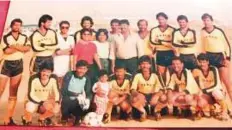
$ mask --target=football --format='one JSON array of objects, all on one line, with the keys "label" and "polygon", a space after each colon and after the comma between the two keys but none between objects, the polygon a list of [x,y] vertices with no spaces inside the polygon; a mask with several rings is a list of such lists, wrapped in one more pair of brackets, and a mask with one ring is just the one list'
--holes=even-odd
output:
[{"label": "football", "polygon": [[82,124],[86,126],[92,126],[97,127],[101,126],[102,122],[99,120],[98,115],[94,112],[89,112],[84,118]]}]

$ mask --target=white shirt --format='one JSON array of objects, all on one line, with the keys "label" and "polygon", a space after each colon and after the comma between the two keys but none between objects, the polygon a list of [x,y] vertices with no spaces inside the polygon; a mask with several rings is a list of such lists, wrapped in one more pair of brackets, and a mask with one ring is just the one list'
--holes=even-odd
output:
[{"label": "white shirt", "polygon": [[[55,56],[54,59],[54,74],[55,74],[59,77],[61,77],[65,75],[70,69],[70,56],[68,55],[61,55],[59,56]],[[61,34],[58,34],[58,48],[61,50],[72,48],[74,47],[74,38],[72,36],[68,36],[66,40],[65,40]]]},{"label": "white shirt", "polygon": [[144,55],[144,52],[143,41],[139,36],[137,33],[130,33],[126,39],[124,37],[122,34],[116,34],[112,35],[113,39],[112,43],[110,43],[110,57],[108,58],[115,60],[116,58],[121,59],[129,59],[135,57],[140,57]]},{"label": "white shirt", "polygon": [[94,41],[95,46],[96,44],[97,49],[97,53],[99,57],[100,58],[104,59],[108,59],[109,57],[110,45],[108,41],[107,41],[103,43],[102,43],[98,41]]},{"label": "white shirt", "polygon": [[110,89],[110,85],[109,82],[107,82],[103,83],[99,81],[95,83],[92,89],[92,90],[95,94],[96,90],[96,89],[98,86],[98,84],[101,88],[105,93],[104,92],[106,99],[107,97]]}]

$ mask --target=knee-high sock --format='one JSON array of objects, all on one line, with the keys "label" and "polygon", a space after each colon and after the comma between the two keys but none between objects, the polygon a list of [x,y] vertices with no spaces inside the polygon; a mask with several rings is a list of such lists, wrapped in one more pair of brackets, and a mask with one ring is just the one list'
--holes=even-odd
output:
[{"label": "knee-high sock", "polygon": [[32,113],[28,112],[29,111],[24,110],[24,116],[23,117],[26,121],[27,122],[31,122],[32,120]]},{"label": "knee-high sock", "polygon": [[109,118],[107,119],[111,120],[111,112],[112,114],[113,103],[109,102],[108,101],[107,106],[106,112],[109,116]]}]

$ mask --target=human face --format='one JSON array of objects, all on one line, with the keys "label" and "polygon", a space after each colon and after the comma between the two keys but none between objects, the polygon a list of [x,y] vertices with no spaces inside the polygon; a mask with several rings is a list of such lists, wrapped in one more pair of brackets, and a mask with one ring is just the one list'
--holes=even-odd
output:
[{"label": "human face", "polygon": [[166,26],[167,24],[167,19],[163,18],[165,17],[159,16],[157,19],[160,26]]},{"label": "human face", "polygon": [[116,69],[115,72],[116,78],[119,79],[123,79],[126,72],[127,71],[123,68],[119,68],[121,69]]},{"label": "human face", "polygon": [[92,26],[90,21],[88,20],[86,20],[84,21],[82,26],[84,27],[82,28],[88,29],[92,28],[90,27]]},{"label": "human face", "polygon": [[90,32],[89,31],[85,31],[82,35],[82,40],[86,41],[90,41],[92,36]]},{"label": "human face", "polygon": [[207,17],[208,18],[203,19],[203,23],[206,28],[209,28],[213,26],[213,21],[211,19]]},{"label": "human face", "polygon": [[52,21],[50,20],[48,20],[44,23],[42,23],[42,27],[45,29],[49,29],[51,27]]},{"label": "human face", "polygon": [[108,81],[108,76],[106,75],[104,75],[99,78],[100,82],[104,83]]},{"label": "human face", "polygon": [[50,77],[52,73],[52,71],[48,69],[44,69],[40,72],[40,76],[41,80],[48,80]]},{"label": "human face", "polygon": [[172,67],[176,73],[181,73],[183,69],[184,64],[179,60],[173,60],[172,63]]},{"label": "human face", "polygon": [[69,25],[67,24],[62,24],[60,28],[61,33],[63,34],[67,34],[69,30]]},{"label": "human face", "polygon": [[99,42],[105,42],[107,39],[107,37],[104,32],[101,32],[98,37]]},{"label": "human face", "polygon": [[144,21],[140,21],[138,26],[139,30],[139,31],[143,32],[147,30],[147,22],[143,20]]},{"label": "human face", "polygon": [[184,20],[179,20],[178,23],[181,29],[183,29],[187,27],[188,23],[187,21],[183,19]]},{"label": "human face", "polygon": [[79,66],[81,67],[77,67],[76,70],[76,75],[80,77],[82,77],[86,74],[87,70],[88,70],[86,66]]},{"label": "human face", "polygon": [[142,62],[140,65],[140,67],[143,73],[144,72],[150,72],[151,66],[152,65],[148,62]]},{"label": "human face", "polygon": [[111,26],[111,28],[113,32],[117,32],[119,29],[120,28],[119,23],[112,23]]},{"label": "human face", "polygon": [[199,64],[201,69],[204,70],[208,70],[209,66],[209,61],[205,60],[199,60]]},{"label": "human face", "polygon": [[15,22],[12,26],[12,32],[19,32],[21,28],[22,24],[19,22]]},{"label": "human face", "polygon": [[121,24],[120,26],[121,28],[121,32],[124,33],[129,32],[129,25],[125,24]]}]

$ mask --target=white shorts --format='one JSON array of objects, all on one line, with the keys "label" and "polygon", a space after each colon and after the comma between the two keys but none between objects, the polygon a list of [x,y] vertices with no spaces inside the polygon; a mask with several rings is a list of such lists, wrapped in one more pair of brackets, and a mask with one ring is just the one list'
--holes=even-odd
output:
[{"label": "white shorts", "polygon": [[57,75],[59,77],[63,77],[70,69],[70,57],[68,56],[55,56],[54,59],[54,71],[53,73]]}]

